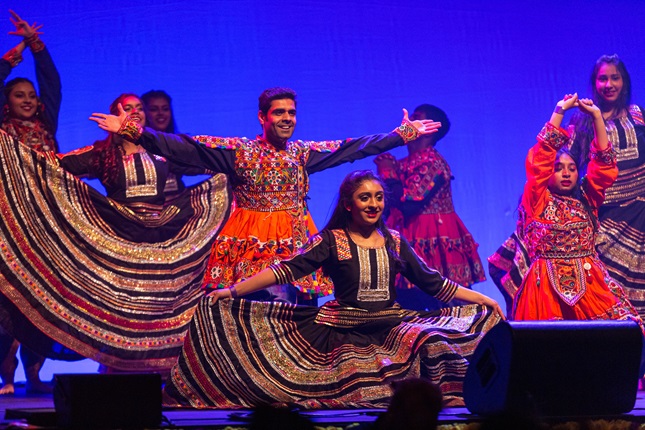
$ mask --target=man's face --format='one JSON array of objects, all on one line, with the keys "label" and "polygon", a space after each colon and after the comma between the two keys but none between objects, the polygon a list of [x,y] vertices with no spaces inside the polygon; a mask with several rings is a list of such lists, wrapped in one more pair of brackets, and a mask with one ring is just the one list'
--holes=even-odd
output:
[{"label": "man's face", "polygon": [[294,100],[288,99],[280,99],[271,101],[271,106],[265,116],[260,110],[258,117],[263,128],[263,138],[275,146],[283,146],[286,142],[293,134],[296,123],[296,109]]}]

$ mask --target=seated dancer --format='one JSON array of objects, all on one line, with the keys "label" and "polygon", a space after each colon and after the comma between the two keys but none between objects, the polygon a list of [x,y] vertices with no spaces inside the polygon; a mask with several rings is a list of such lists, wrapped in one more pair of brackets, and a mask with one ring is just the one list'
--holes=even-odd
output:
[{"label": "seated dancer", "polygon": [[[512,316],[516,320],[566,320],[631,319],[643,324],[621,288],[608,274],[604,265],[599,259],[594,247],[594,240],[598,228],[597,211],[604,199],[604,192],[617,178],[616,156],[608,139],[600,109],[589,99],[581,99],[575,94],[565,96],[557,105],[549,121],[539,134],[537,144],[530,149],[526,161],[527,180],[521,202],[524,236],[531,264],[514,299]],[[579,181],[578,166],[566,147],[569,140],[567,132],[560,127],[565,111],[576,107],[593,118],[595,138],[591,146],[590,158],[586,176]]]},{"label": "seated dancer", "polygon": [[[291,255],[305,244],[310,234],[316,230],[305,202],[309,187],[308,175],[344,163],[380,153],[415,139],[420,135],[436,132],[440,124],[430,120],[409,121],[405,110],[403,122],[393,133],[368,136],[354,139],[318,142],[304,141],[289,141],[296,126],[296,93],[288,88],[269,88],[260,95],[258,117],[264,133],[254,139],[199,136],[194,139],[185,136],[156,132],[131,120],[123,110],[118,116],[95,113],[91,118],[107,131],[125,135],[151,152],[184,165],[191,165],[227,174],[235,197],[235,209],[214,244],[204,280],[204,289],[225,288],[251,276]],[[295,281],[300,292],[299,301],[331,293],[331,282],[316,272]],[[257,292],[254,299],[296,302],[296,289],[289,285],[277,285],[266,291]]]},{"label": "seated dancer", "polygon": [[[272,265],[258,274],[229,288],[213,291],[199,303],[179,361],[173,368],[164,392],[166,404],[208,408],[247,408],[266,403],[296,405],[303,408],[384,407],[392,395],[391,382],[411,377],[423,377],[438,385],[448,405],[463,405],[462,387],[469,357],[483,335],[503,317],[502,310],[494,300],[480,293],[462,287],[427,266],[398,232],[387,228],[381,216],[384,208],[384,185],[371,171],[356,171],[348,175],[341,185],[337,205],[325,229],[311,238],[306,247],[293,257]],[[272,285],[294,281],[320,268],[333,280],[335,299],[320,308],[281,303],[248,301],[243,297]],[[430,312],[406,310],[396,304],[395,278],[400,273],[427,293],[445,302],[455,298],[474,304]]]},{"label": "seated dancer", "polygon": [[[188,188],[169,204],[165,201],[163,191],[168,172],[203,173],[204,169],[175,165],[114,134],[88,147],[57,157],[46,156],[5,135],[0,136],[0,157],[4,161],[0,177],[0,205],[3,215],[0,233],[0,325],[23,344],[50,358],[69,360],[90,358],[107,367],[118,370],[167,372],[176,361],[190,320],[202,292],[201,283],[212,244],[229,211],[230,199],[225,175],[218,175]],[[146,124],[139,97],[125,93],[114,102],[114,106],[124,104],[134,120]],[[99,178],[107,191],[107,197],[72,174]]]},{"label": "seated dancer", "polygon": [[[11,20],[16,29],[8,33],[22,38],[21,42],[0,58],[0,109],[0,128],[16,139],[38,151],[50,151],[57,152],[56,134],[62,97],[60,77],[48,50],[40,39],[42,25],[30,24],[22,19],[16,12],[10,10]],[[20,344],[0,327],[0,376],[4,385],[0,388],[0,395],[13,394],[15,373],[17,366],[16,352]],[[44,393],[51,392],[51,386],[40,380],[39,373],[45,359],[24,346],[20,347],[20,354],[23,364],[27,381],[27,393]],[[11,72],[22,60],[22,53],[28,46],[33,54],[40,96],[37,95],[34,84],[27,78],[18,77],[4,83]]]},{"label": "seated dancer", "polygon": [[[478,245],[454,209],[451,183],[453,179],[450,167],[442,156],[435,148],[436,144],[447,134],[450,128],[450,122],[445,112],[436,106],[424,104],[417,107],[411,117],[413,119],[431,119],[441,123],[441,127],[437,133],[421,136],[407,145],[409,156],[397,161],[390,153],[382,154],[375,158],[378,174],[383,178],[393,194],[387,221],[388,226],[399,231],[409,240],[411,245],[429,267],[436,269],[443,275],[466,287],[485,280],[485,272],[477,251]],[[404,278],[400,277],[398,284],[398,301],[403,307],[420,310],[435,309],[445,305],[426,295]]]}]

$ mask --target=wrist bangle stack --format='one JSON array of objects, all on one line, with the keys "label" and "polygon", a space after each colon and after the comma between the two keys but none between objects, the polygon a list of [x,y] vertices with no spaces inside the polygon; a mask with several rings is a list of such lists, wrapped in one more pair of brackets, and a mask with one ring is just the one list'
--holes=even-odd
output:
[{"label": "wrist bangle stack", "polygon": [[556,114],[564,115],[565,111],[561,106],[556,106],[553,112]]},{"label": "wrist bangle stack", "polygon": [[236,290],[236,286],[234,284],[233,286],[229,288],[230,294],[231,294],[231,298],[237,298],[238,296],[238,294]]}]

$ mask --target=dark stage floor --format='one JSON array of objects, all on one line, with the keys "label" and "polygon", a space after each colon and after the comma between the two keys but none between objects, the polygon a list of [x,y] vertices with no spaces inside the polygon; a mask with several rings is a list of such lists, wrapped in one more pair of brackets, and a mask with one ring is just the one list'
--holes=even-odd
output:
[{"label": "dark stage floor", "polygon": [[[49,395],[26,395],[24,384],[18,384],[16,394],[12,396],[0,396],[0,430],[7,429],[55,429],[50,425],[46,424],[55,419],[53,397]],[[242,428],[249,426],[250,411],[238,410],[163,410],[163,422],[159,428],[204,429],[218,429],[227,427]],[[301,414],[311,419],[317,427],[341,429],[352,427],[356,424],[373,422],[383,410],[377,409],[352,409],[344,410],[306,411]],[[629,414],[615,416],[569,417],[545,418],[546,423],[555,423],[571,421],[581,421],[602,419],[609,420],[622,420],[640,424],[631,428],[639,428],[645,423],[645,391],[638,391],[635,407]],[[448,408],[440,413],[440,426],[445,425],[453,430],[457,428],[453,425],[481,421],[482,417],[472,414],[465,408]],[[36,420],[37,425],[29,425],[22,416],[31,416],[30,420]]]}]

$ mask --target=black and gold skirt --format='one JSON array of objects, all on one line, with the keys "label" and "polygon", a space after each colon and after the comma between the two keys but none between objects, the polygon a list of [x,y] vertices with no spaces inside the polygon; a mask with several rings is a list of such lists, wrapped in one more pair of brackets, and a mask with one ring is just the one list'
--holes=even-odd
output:
[{"label": "black and gold skirt", "polygon": [[176,207],[150,225],[118,205],[61,168],[53,157],[38,153],[4,135],[0,135],[0,323],[8,335],[46,357],[69,360],[86,357],[116,369],[167,371],[176,361],[195,308],[202,295],[201,282],[212,244],[228,214],[230,203],[225,176],[217,175],[188,189],[172,203]]},{"label": "black and gold skirt", "polygon": [[198,306],[178,362],[171,371],[171,376],[165,388],[166,405],[200,408],[250,408],[263,404],[279,404],[305,408],[353,408],[386,407],[392,392],[390,382],[411,377],[425,377],[441,388],[447,405],[463,405],[462,389],[469,358],[483,335],[500,320],[490,309],[475,304],[429,312],[411,311],[396,307],[377,312],[341,307],[333,300],[319,308],[281,303],[257,302],[243,299],[221,300],[213,304],[205,297]]}]

